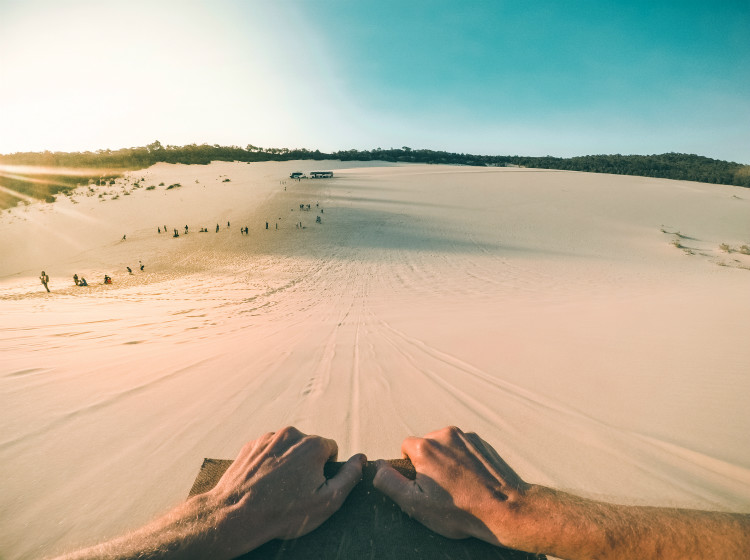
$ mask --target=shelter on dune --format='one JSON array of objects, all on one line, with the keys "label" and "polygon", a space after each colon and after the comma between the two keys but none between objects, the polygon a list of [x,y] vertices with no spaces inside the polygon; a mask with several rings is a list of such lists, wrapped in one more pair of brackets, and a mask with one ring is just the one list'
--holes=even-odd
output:
[{"label": "shelter on dune", "polygon": [[331,171],[313,171],[310,173],[310,177],[314,179],[319,178],[332,178],[333,176],[333,172]]}]

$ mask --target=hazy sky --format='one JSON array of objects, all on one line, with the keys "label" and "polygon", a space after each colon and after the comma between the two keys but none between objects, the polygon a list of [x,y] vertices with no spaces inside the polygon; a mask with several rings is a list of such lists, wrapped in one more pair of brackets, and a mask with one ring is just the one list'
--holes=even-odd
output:
[{"label": "hazy sky", "polygon": [[328,150],[404,146],[476,153],[567,156],[597,153],[635,153],[688,152],[750,164],[750,4],[747,0],[710,2],[674,1],[431,1],[411,0],[123,1],[0,0],[0,153],[29,150],[76,150],[140,146],[158,139],[164,144],[210,143]]}]

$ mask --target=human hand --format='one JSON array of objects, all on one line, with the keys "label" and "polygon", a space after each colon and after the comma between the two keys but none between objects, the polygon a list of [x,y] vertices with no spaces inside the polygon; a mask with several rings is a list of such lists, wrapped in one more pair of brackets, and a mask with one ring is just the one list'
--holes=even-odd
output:
[{"label": "human hand", "polygon": [[332,479],[325,479],[322,466],[328,461],[336,459],[338,449],[335,441],[305,434],[292,427],[267,434],[245,445],[236,459],[213,489],[201,496],[218,512],[216,526],[223,543],[232,545],[232,555],[240,555],[274,538],[285,539],[296,538],[315,529],[339,509],[354,486],[359,482],[366,457],[362,454],[353,455]]},{"label": "human hand", "polygon": [[494,544],[523,549],[526,544],[524,532],[528,512],[526,495],[531,486],[522,480],[489,444],[473,433],[465,433],[454,426],[428,434],[423,438],[409,437],[402,443],[402,454],[411,460],[417,472],[415,481],[408,480],[383,461],[376,462],[377,470],[374,480],[374,486],[391,498],[409,515],[437,533],[450,538],[464,538],[472,536]]}]

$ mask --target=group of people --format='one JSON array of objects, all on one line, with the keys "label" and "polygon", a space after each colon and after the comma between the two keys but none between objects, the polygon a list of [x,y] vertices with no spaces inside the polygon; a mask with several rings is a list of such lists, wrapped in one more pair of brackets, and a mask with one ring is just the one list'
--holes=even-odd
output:
[{"label": "group of people", "polygon": [[[241,235],[249,235],[249,226],[243,226],[240,230]],[[311,211],[311,204],[300,204],[300,210]],[[180,233],[177,228],[173,228],[173,237],[180,237]],[[295,224],[297,229],[305,229],[301,221]],[[199,230],[200,233],[207,233],[209,230],[205,227],[201,227]],[[189,234],[189,225],[184,225],[184,234]],[[266,220],[264,224],[266,230],[270,229],[270,223]],[[215,227],[215,231],[217,234],[220,230],[220,225],[218,222]],[[320,216],[316,216],[316,223],[321,224],[322,220]],[[159,225],[156,230],[160,234],[162,233],[162,229]],[[163,229],[164,233],[168,231],[166,224]],[[228,220],[226,228],[230,228],[231,224]],[[275,229],[279,229],[278,221],[275,224]],[[321,208],[319,213],[323,214],[323,209]],[[316,207],[319,207],[319,203],[316,203]]]},{"label": "group of people", "polygon": [[[243,226],[240,230],[241,235],[249,235],[249,226]],[[173,228],[173,237],[180,237],[180,233],[177,228]],[[200,233],[207,233],[209,230],[205,227],[201,227],[199,230]],[[189,234],[189,226],[185,224],[184,229],[184,234]],[[217,234],[220,230],[220,224],[217,223],[215,227],[215,231]],[[269,222],[265,220],[265,229],[269,229]],[[159,226],[157,230],[159,234],[162,233],[162,228]],[[228,220],[227,224],[227,228],[231,228],[231,224]],[[167,232],[167,227],[164,225],[164,232]],[[275,229],[278,229],[278,223],[275,224]],[[308,203],[307,207],[308,211],[310,209],[310,205]],[[316,221],[320,224],[320,217]],[[299,224],[297,227],[301,227]]]},{"label": "group of people", "polygon": [[[145,266],[142,262],[143,261],[139,260],[139,268],[142,272],[144,270]],[[133,274],[132,269],[128,266],[126,266],[126,268],[129,274],[131,275]]]},{"label": "group of people", "polygon": [[[173,237],[180,237],[179,229],[173,227]],[[184,234],[188,235],[189,231],[189,226],[186,224],[184,227]],[[208,229],[205,227],[201,227],[199,232],[203,233],[204,232],[208,232]],[[215,229],[215,231],[217,234],[220,230],[220,226],[217,222]],[[156,230],[160,234],[162,233],[162,229],[159,225]],[[163,229],[164,233],[168,231],[166,224]],[[231,227],[230,226],[230,222],[228,220],[227,224],[227,228]]]},{"label": "group of people", "polygon": [[[79,287],[88,287],[89,285],[85,278],[75,273],[73,277],[74,284]],[[40,277],[40,281],[47,291],[50,292],[49,285],[50,279],[48,274],[44,271],[42,271]],[[112,284],[113,282],[111,277],[107,274],[104,274],[103,284]],[[139,262],[139,269],[144,272],[145,266],[140,259]],[[128,273],[132,275],[133,271],[129,266],[126,266]]]}]

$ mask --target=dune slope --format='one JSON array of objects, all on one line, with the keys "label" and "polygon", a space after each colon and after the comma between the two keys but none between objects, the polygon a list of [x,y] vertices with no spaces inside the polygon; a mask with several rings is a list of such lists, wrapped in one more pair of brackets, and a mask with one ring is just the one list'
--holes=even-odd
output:
[{"label": "dune slope", "polygon": [[[188,166],[160,164],[106,187],[81,188],[69,198],[15,209],[0,216],[0,307],[4,321],[0,333],[0,529],[3,558],[35,557],[101,539],[140,524],[185,497],[204,457],[232,458],[246,440],[288,424],[338,440],[341,458],[362,450],[371,458],[399,456],[401,439],[452,424],[481,433],[528,481],[554,485],[580,494],[625,502],[750,511],[750,416],[745,400],[750,391],[750,289],[750,256],[719,249],[750,244],[750,191],[742,188],[653,179],[544,170],[324,162],[337,175],[333,179],[290,181],[288,173],[321,168],[313,162]],[[42,268],[52,277],[49,295],[36,279]],[[73,286],[73,273],[87,277],[89,289]]]}]

